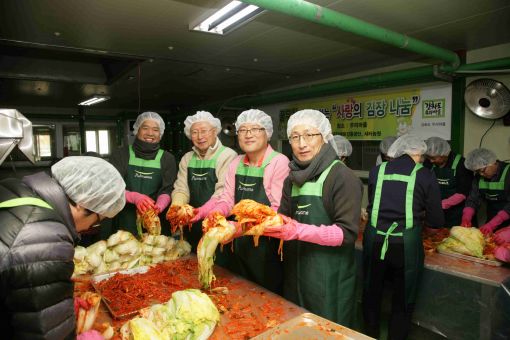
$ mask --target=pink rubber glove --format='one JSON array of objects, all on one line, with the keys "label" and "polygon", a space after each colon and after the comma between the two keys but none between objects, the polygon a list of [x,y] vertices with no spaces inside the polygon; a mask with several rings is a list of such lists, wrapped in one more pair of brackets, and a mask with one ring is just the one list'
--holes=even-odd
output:
[{"label": "pink rubber glove", "polygon": [[475,209],[471,207],[465,207],[463,210],[461,225],[461,226],[466,227],[471,227],[471,221],[475,213]]},{"label": "pink rubber glove", "polygon": [[485,235],[492,233],[499,225],[510,218],[510,216],[506,211],[502,210],[500,210],[490,221],[483,225],[480,229],[481,232]]},{"label": "pink rubber glove", "polygon": [[192,211],[194,211],[194,215],[192,219],[190,221],[191,223],[195,223],[199,222],[199,221],[204,219],[206,215],[205,213],[205,209],[197,208],[196,208]]},{"label": "pink rubber glove", "polygon": [[102,334],[95,330],[90,330],[86,332],[84,332],[82,333],[77,336],[77,340],[104,340],[104,338],[102,335]]},{"label": "pink rubber glove", "polygon": [[494,252],[494,256],[499,260],[505,262],[510,263],[510,243],[507,243],[496,248]]},{"label": "pink rubber glove", "polygon": [[149,196],[132,191],[130,191],[126,190],[126,201],[128,202],[136,205],[138,211],[144,214],[146,210],[150,208],[154,208],[154,200],[149,197]]},{"label": "pink rubber glove", "polygon": [[464,201],[466,198],[466,196],[462,194],[456,193],[451,196],[447,198],[442,200],[442,209],[445,210],[457,205]]},{"label": "pink rubber glove", "polygon": [[291,240],[299,240],[326,246],[339,246],[343,241],[343,233],[342,229],[335,225],[329,226],[322,225],[318,226],[300,223],[286,216],[281,215],[285,223],[283,226],[271,227],[266,227],[264,234],[266,236],[278,238],[286,241]]},{"label": "pink rubber glove", "polygon": [[163,194],[159,195],[155,204],[155,208],[157,212],[157,214],[159,214],[165,210],[168,206],[171,200],[170,196],[167,194]]},{"label": "pink rubber glove", "polygon": [[495,233],[494,240],[496,243],[496,244],[500,245],[504,243],[510,243],[510,226],[508,226],[499,230]]},{"label": "pink rubber glove", "polygon": [[227,216],[228,216],[230,209],[224,204],[220,203],[219,204],[217,199],[216,198],[212,198],[200,207],[196,209],[195,210],[195,215],[191,221],[193,223],[195,223],[199,221],[204,219],[209,213],[213,211],[217,211],[221,213],[222,215]]}]

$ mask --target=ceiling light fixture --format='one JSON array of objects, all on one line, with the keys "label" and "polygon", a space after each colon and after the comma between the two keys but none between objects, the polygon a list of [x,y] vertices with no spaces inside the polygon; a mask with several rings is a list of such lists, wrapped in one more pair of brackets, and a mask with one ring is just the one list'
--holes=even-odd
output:
[{"label": "ceiling light fixture", "polygon": [[78,105],[83,106],[88,106],[96,104],[107,100],[111,98],[110,97],[97,95],[94,95],[94,96],[78,104]]},{"label": "ceiling light fixture", "polygon": [[196,25],[191,25],[190,28],[192,30],[223,35],[230,32],[253,19],[266,10],[253,5],[246,4],[240,1],[232,1]]}]

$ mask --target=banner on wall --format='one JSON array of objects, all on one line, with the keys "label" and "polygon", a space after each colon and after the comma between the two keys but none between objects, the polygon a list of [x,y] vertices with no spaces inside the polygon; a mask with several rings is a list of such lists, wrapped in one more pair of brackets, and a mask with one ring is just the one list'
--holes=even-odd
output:
[{"label": "banner on wall", "polygon": [[450,84],[433,86],[387,92],[357,95],[349,94],[321,100],[294,103],[291,108],[287,108],[280,111],[280,138],[287,139],[286,124],[290,115],[299,110],[306,109],[315,109],[324,113],[330,120],[332,126],[333,134],[340,134],[351,140],[380,140],[388,136],[398,136],[410,132],[419,136],[424,139],[435,135],[450,141],[451,135],[451,102],[452,92]]}]

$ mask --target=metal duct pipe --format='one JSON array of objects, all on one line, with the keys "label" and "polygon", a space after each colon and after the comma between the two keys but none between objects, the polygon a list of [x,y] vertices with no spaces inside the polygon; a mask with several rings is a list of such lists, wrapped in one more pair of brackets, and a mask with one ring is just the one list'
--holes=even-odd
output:
[{"label": "metal duct pipe", "polygon": [[455,68],[460,65],[460,59],[457,54],[449,50],[441,48],[408,36],[361,20],[306,1],[298,0],[242,0],[243,2],[252,4],[268,10],[274,11],[300,18],[327,26],[333,27],[403,49],[425,56],[440,60]]},{"label": "metal duct pipe", "polygon": [[[396,71],[335,81],[326,83],[310,85],[296,88],[265,93],[247,97],[234,99],[228,102],[228,106],[235,106],[248,107],[252,105],[260,105],[304,99],[323,96],[388,87],[398,86],[433,81],[437,81],[434,75],[434,65]],[[510,68],[510,57],[470,64],[461,65],[457,70],[459,71]],[[453,67],[447,67],[445,71],[455,72]],[[457,74],[458,77],[465,77],[468,75],[462,74]]]}]

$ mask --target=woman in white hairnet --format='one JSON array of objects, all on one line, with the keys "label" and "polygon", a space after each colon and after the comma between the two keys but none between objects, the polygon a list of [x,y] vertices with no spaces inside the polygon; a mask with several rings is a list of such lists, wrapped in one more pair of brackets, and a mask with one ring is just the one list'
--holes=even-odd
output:
[{"label": "woman in white hairnet", "polygon": [[335,148],[329,120],[318,110],[302,110],[293,114],[289,119],[287,126],[287,133],[293,154],[293,160],[289,163],[290,173],[284,183],[281,204],[278,212],[282,214],[286,224],[280,227],[266,228],[264,235],[288,241],[283,245],[284,273],[284,297],[316,314],[348,327],[351,326],[355,312],[355,292],[356,272],[354,250],[354,244],[357,236],[360,217],[362,193],[362,184],[352,171],[339,160]]},{"label": "woman in white hairnet", "polygon": [[473,178],[472,172],[466,169],[464,165],[464,158],[460,155],[452,151],[448,142],[440,137],[430,137],[425,142],[427,146],[426,156],[431,166],[425,165],[432,168],[437,180],[440,189],[445,220],[445,227],[459,226],[461,223],[462,213],[464,206],[464,202],[470,191]]},{"label": "woman in white hairnet", "polygon": [[365,323],[365,334],[379,339],[381,304],[385,278],[391,282],[392,292],[392,306],[388,330],[388,339],[407,339],[424,259],[424,254],[421,234],[423,226],[438,228],[443,226],[444,220],[439,189],[436,179],[432,172],[422,166],[423,157],[427,149],[426,144],[418,137],[408,133],[400,137],[392,144],[387,155],[394,159],[390,162],[385,162],[370,171],[368,182],[368,197],[369,203],[367,208],[369,220],[364,232],[363,243],[363,299],[362,304]]},{"label": "woman in white hairnet", "polygon": [[74,247],[80,238],[79,233],[97,225],[105,217],[113,218],[125,205],[125,184],[119,173],[112,165],[100,158],[79,156],[65,158],[51,167],[51,177],[43,171],[20,179],[8,178],[0,181],[0,218],[2,225],[0,236],[0,281],[2,285],[0,292],[0,328],[4,339],[62,339],[75,337],[75,318],[73,304],[73,283],[71,279],[73,272]]},{"label": "woman in white hairnet", "polygon": [[[143,215],[148,209],[154,209],[157,214],[161,214],[160,219],[162,223],[167,223],[163,213],[170,203],[170,195],[176,176],[176,162],[174,156],[169,152],[161,149],[160,142],[165,130],[165,124],[160,115],[154,112],[144,112],[138,116],[134,124],[133,131],[136,137],[132,145],[125,146],[113,153],[110,161],[120,173],[126,182],[126,206],[113,223],[113,229],[110,233],[120,229],[128,231],[135,235],[139,235],[142,231],[136,228],[136,211]],[[170,228],[162,228],[162,234],[171,235]],[[101,233],[101,237],[105,239],[110,235],[106,231]]]},{"label": "woman in white hairnet", "polygon": [[336,148],[337,154],[341,161],[344,162],[346,161],[348,157],[352,154],[352,144],[344,137],[340,135],[335,135],[334,138],[334,142],[336,146]]},{"label": "woman in white hairnet", "polygon": [[378,156],[376,160],[376,165],[378,165],[382,163],[382,162],[386,162],[391,160],[391,157],[388,156],[388,151],[392,144],[397,138],[398,137],[392,136],[387,136],[380,142],[379,147],[380,154]]},{"label": "woman in white hairnet", "polygon": [[[193,144],[192,150],[183,156],[179,164],[179,168],[172,195],[172,205],[181,206],[188,204],[197,208],[202,206],[213,197],[218,198],[224,187],[226,173],[229,165],[237,154],[233,149],[223,146],[218,136],[221,131],[221,122],[210,113],[205,111],[199,111],[195,114],[188,116],[184,122],[184,132]],[[195,223],[190,231],[185,227],[184,234],[186,239],[191,245],[194,252],[202,235],[202,228],[201,223]],[[212,199],[209,204],[215,204]]]},{"label": "woman in white hairnet", "polygon": [[465,167],[476,173],[471,190],[466,202],[462,217],[462,225],[467,227],[471,226],[473,216],[483,201],[487,202],[487,218],[485,224],[480,227],[480,231],[484,234],[490,234],[499,228],[506,225],[506,221],[510,220],[510,163],[499,161],[494,153],[488,149],[481,148],[471,151],[467,156],[465,162]]},{"label": "woman in white hairnet", "polygon": [[[204,205],[197,210],[193,222],[200,220],[207,216],[210,212],[217,211],[228,217],[234,205],[243,199],[251,199],[277,210],[280,204],[283,182],[289,171],[288,164],[289,160],[284,155],[273,150],[269,143],[273,130],[272,118],[264,112],[256,109],[251,109],[243,112],[238,116],[235,124],[240,148],[245,153],[236,157],[229,166],[225,180],[224,190],[219,197],[213,197]],[[222,253],[217,250],[215,262],[276,293],[281,293],[282,273],[281,261],[278,255],[278,241],[265,237],[260,238],[258,247],[254,247],[252,238],[244,237],[235,240],[233,253],[225,247]],[[238,236],[240,231],[238,227]]]}]

